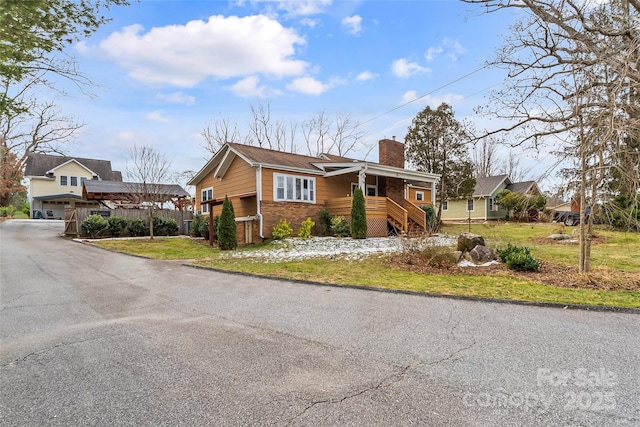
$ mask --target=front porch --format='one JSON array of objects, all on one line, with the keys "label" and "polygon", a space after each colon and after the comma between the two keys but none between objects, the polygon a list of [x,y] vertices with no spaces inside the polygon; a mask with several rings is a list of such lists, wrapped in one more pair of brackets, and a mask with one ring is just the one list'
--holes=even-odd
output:
[{"label": "front porch", "polygon": [[[424,235],[427,231],[426,213],[418,206],[404,198],[402,206],[388,197],[365,196],[365,206],[367,221],[367,237],[383,237],[389,235],[390,225],[398,234],[415,235]],[[325,201],[325,207],[332,216],[340,216],[351,217],[352,196],[329,199]]]}]

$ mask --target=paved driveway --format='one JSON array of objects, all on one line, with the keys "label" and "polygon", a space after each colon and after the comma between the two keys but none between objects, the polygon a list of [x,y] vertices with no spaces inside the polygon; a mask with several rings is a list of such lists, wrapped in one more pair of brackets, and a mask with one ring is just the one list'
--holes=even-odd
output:
[{"label": "paved driveway", "polygon": [[116,254],[60,238],[61,221],[11,221],[0,224],[0,425],[28,425],[137,425],[231,425],[437,425],[578,425],[609,426],[640,425],[640,315],[555,309],[444,299],[310,285],[225,274],[186,267],[177,262],[156,261]]}]

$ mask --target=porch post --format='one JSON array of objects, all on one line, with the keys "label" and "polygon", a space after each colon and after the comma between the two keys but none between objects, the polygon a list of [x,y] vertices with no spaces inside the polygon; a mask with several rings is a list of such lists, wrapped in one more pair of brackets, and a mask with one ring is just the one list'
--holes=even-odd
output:
[{"label": "porch post", "polygon": [[366,190],[366,166],[365,168],[360,170],[358,174],[358,185],[361,190],[365,196],[367,195]]},{"label": "porch post", "polygon": [[437,196],[436,198],[437,183],[435,180],[431,185],[432,189],[431,194],[432,204],[435,208],[436,204]]}]

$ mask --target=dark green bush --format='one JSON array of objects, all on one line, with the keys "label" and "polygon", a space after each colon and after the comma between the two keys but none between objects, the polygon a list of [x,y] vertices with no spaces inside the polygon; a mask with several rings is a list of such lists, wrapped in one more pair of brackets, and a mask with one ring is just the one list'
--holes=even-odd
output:
[{"label": "dark green bush", "polygon": [[107,232],[108,228],[108,223],[101,215],[95,214],[87,217],[82,221],[81,227],[83,234],[87,235],[91,238],[95,238],[99,237],[103,235]]},{"label": "dark green bush", "polygon": [[420,208],[425,212],[426,216],[427,231],[430,233],[437,231],[438,227],[437,226],[437,213],[435,207],[432,205],[425,205]]},{"label": "dark green bush", "polygon": [[16,210],[15,207],[11,206],[2,206],[4,207],[0,207],[0,217],[12,217],[15,213]]},{"label": "dark green bush", "polygon": [[332,217],[328,210],[322,210],[319,214],[319,218],[320,234],[323,235],[331,235],[332,232],[331,227],[331,223]]},{"label": "dark green bush", "polygon": [[131,218],[127,226],[127,230],[130,236],[142,236],[149,235],[149,229],[145,221],[140,218]]},{"label": "dark green bush", "polygon": [[287,238],[293,233],[293,229],[291,228],[289,223],[286,219],[282,219],[272,230],[272,238],[275,240],[282,240]]},{"label": "dark green bush", "polygon": [[528,253],[522,252],[514,252],[507,257],[506,262],[506,267],[511,270],[520,271],[537,271],[539,268],[539,262]]},{"label": "dark green bush", "polygon": [[[190,230],[189,231],[191,236],[196,237],[203,237],[203,227],[205,223],[206,219],[205,217],[199,214],[194,215],[194,216],[190,226]],[[207,231],[208,229],[208,223],[207,225]]]},{"label": "dark green bush", "polygon": [[529,248],[525,247],[521,247],[513,245],[509,242],[506,248],[497,248],[498,257],[503,263],[506,262],[507,257],[513,253],[525,252],[525,253],[529,254]]},{"label": "dark green bush", "polygon": [[344,216],[334,216],[331,220],[331,229],[334,236],[339,237],[347,237],[351,235],[350,224]]},{"label": "dark green bush", "polygon": [[113,237],[119,237],[125,229],[126,230],[128,222],[127,218],[117,217],[110,217],[106,220],[107,222],[107,230],[109,234]]},{"label": "dark green bush", "polygon": [[497,250],[500,260],[505,263],[508,269],[518,271],[537,271],[539,268],[539,263],[530,253],[530,248],[512,245],[509,243],[506,248],[502,249],[498,248]]},{"label": "dark green bush", "polygon": [[351,236],[355,239],[362,239],[366,238],[367,230],[366,212],[364,195],[361,189],[358,186],[354,191],[352,202],[351,215]]},{"label": "dark green bush", "polygon": [[179,227],[177,223],[173,218],[169,218],[154,216],[153,219],[154,235],[163,236],[175,235],[178,233]]},{"label": "dark green bush", "polygon": [[220,216],[219,222],[217,225],[217,240],[219,249],[224,250],[231,250],[236,249],[238,244],[236,230],[235,215],[232,202],[226,196],[222,208],[222,212]]}]

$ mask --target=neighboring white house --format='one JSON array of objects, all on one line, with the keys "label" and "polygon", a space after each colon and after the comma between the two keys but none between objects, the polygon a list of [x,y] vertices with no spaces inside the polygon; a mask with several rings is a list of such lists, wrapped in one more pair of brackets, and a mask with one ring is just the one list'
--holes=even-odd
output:
[{"label": "neighboring white house", "polygon": [[83,198],[82,190],[84,181],[89,180],[122,181],[122,172],[112,170],[110,161],[103,160],[51,155],[33,153],[28,156],[25,169],[25,177],[28,181],[29,193],[29,200],[32,218],[37,217],[64,219],[64,210],[66,205],[73,207],[99,207],[98,201],[89,201]]}]

